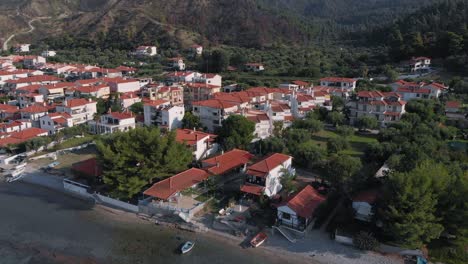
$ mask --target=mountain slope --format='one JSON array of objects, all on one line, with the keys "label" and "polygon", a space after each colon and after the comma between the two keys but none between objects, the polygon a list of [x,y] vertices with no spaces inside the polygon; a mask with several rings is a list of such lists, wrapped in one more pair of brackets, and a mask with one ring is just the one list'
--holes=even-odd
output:
[{"label": "mountain slope", "polygon": [[[95,43],[118,48],[125,48],[140,43],[155,43],[168,46],[186,45],[192,42],[206,42],[259,48],[276,44],[305,45],[321,40],[338,37],[343,31],[352,31],[370,28],[395,19],[401,12],[411,10],[421,5],[420,0],[235,0],[93,0],[0,0],[0,16],[3,9],[15,10],[17,7],[23,17],[16,18],[0,19],[0,34],[5,35],[24,26],[30,17],[51,16],[56,17],[45,23],[36,37],[68,34],[75,38],[92,39]],[[426,3],[436,0],[427,0]]]}]

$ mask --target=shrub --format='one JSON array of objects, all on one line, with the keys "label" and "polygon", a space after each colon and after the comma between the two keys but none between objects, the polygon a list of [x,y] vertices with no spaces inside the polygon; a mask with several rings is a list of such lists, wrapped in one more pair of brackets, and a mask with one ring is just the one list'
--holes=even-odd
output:
[{"label": "shrub", "polygon": [[370,233],[362,231],[361,231],[353,237],[353,244],[358,248],[362,250],[372,250],[376,249],[379,245],[379,243],[375,237]]}]

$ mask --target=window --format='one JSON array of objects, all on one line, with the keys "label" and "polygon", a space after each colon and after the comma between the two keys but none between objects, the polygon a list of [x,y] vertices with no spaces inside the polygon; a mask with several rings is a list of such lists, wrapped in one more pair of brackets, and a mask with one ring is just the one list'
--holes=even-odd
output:
[{"label": "window", "polygon": [[45,125],[45,121],[44,120],[42,121],[43,125]]},{"label": "window", "polygon": [[51,124],[51,122],[48,122],[49,127]]},{"label": "window", "polygon": [[282,215],[282,219],[286,220],[290,220],[291,219],[291,215],[287,213],[284,213],[283,211]]}]

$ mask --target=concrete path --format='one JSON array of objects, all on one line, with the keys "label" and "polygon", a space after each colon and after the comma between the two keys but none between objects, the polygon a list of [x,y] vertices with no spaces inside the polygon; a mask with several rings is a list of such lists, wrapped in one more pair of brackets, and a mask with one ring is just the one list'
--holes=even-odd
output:
[{"label": "concrete path", "polygon": [[[32,24],[36,21],[45,19],[49,19],[52,17],[36,17],[38,18],[31,19],[28,23],[28,24],[30,28],[28,31],[21,32],[13,34],[7,38],[3,44],[3,50],[6,51],[9,49],[8,46],[9,42],[16,36],[19,35],[32,33],[35,29],[34,25]],[[18,14],[19,16],[19,13]]]}]

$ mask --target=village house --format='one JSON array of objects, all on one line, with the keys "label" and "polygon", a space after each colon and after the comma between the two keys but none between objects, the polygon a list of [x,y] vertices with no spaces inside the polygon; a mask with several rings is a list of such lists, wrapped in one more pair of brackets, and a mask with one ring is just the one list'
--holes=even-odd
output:
[{"label": "village house", "polygon": [[144,195],[152,197],[158,200],[176,202],[182,191],[191,188],[196,188],[200,184],[209,178],[210,175],[205,171],[197,168],[192,168],[187,170],[163,180],[160,181],[154,184],[148,189],[143,192]]},{"label": "village house", "polygon": [[170,102],[174,105],[184,105],[184,99],[183,88],[179,86],[162,86],[158,85],[154,86],[150,85],[143,92],[143,94],[149,98],[151,100],[165,100]]},{"label": "village house", "polygon": [[208,131],[213,132],[218,128],[222,126],[223,120],[227,118],[229,115],[234,113],[239,110],[237,104],[219,100],[215,99],[200,101],[193,103],[193,114],[199,117],[201,123]]},{"label": "village house", "polygon": [[210,85],[222,87],[222,76],[217,74],[205,73],[203,74],[196,74],[193,79],[192,82],[196,83],[200,83]]},{"label": "village house", "polygon": [[54,84],[58,83],[62,81],[63,80],[59,78],[54,76],[46,75],[36,75],[38,76],[33,76],[11,80],[9,80],[5,81],[4,89],[5,88],[9,91],[13,91],[17,89],[25,86],[38,84],[45,85]]},{"label": "village house", "polygon": [[95,114],[97,113],[96,102],[90,99],[85,99],[81,98],[79,99],[68,99],[63,102],[62,105],[58,105],[56,108],[56,112],[63,112],[67,113],[71,115],[73,119],[73,125],[83,124],[93,119]]},{"label": "village house", "polygon": [[203,46],[195,44],[196,45],[192,45],[190,48],[190,52],[196,55],[202,55],[203,51]]},{"label": "village house", "polygon": [[48,114],[48,108],[43,105],[37,104],[36,105],[32,105],[22,109],[20,109],[21,117],[21,119],[26,119],[31,120],[33,127],[40,127],[39,122],[40,117],[44,116]]},{"label": "village house", "polygon": [[399,121],[405,112],[406,101],[404,101],[399,93],[392,92],[366,91],[357,92],[356,101],[349,103],[350,109],[350,121],[353,125],[357,119],[362,116],[366,116],[375,117],[379,123],[380,126],[384,127],[393,122]]},{"label": "village house", "polygon": [[14,132],[8,135],[8,137],[2,138],[0,140],[0,147],[5,147],[9,145],[17,144],[22,143],[34,138],[42,136],[47,136],[48,132],[45,130],[39,128],[33,127],[19,131],[15,132]]},{"label": "village house", "polygon": [[134,79],[114,78],[104,78],[103,81],[107,83],[109,85],[110,89],[111,92],[122,93],[126,93],[139,91],[140,89],[140,85],[138,80]]},{"label": "village house", "polygon": [[46,50],[42,52],[41,55],[43,57],[55,57],[57,55],[56,51],[50,50]]},{"label": "village house", "polygon": [[271,101],[273,102],[268,103],[266,107],[266,111],[268,115],[268,117],[272,120],[273,124],[275,122],[282,122],[284,128],[288,127],[293,124],[292,123],[294,119],[294,117],[292,114],[290,106],[286,103],[279,102],[275,101]]},{"label": "village house", "polygon": [[369,190],[361,192],[352,197],[352,206],[355,211],[355,219],[357,219],[362,221],[369,222],[371,221],[374,214],[373,210],[373,206],[377,200],[379,192],[377,189],[371,189],[373,190]]},{"label": "village house", "polygon": [[186,66],[182,57],[176,57],[174,58],[170,58],[169,61],[169,66],[174,69],[180,71],[184,71]]},{"label": "village house", "polygon": [[157,55],[157,47],[155,46],[139,46],[135,51],[135,56],[149,56],[151,57]]},{"label": "village house", "polygon": [[430,70],[431,62],[431,58],[425,57],[414,57],[408,62],[407,67],[410,72],[422,72]]},{"label": "village house", "polygon": [[8,119],[12,117],[17,113],[19,112],[19,108],[17,106],[13,105],[4,104],[0,104],[0,119]]},{"label": "village house", "polygon": [[128,93],[124,93],[119,95],[117,99],[123,109],[127,109],[131,106],[136,103],[142,102],[142,98],[138,96],[138,94],[134,92],[130,92]]},{"label": "village house", "polygon": [[448,120],[454,121],[457,126],[463,128],[467,128],[468,126],[468,114],[466,110],[464,109],[462,104],[458,101],[447,101],[445,105],[445,114]]},{"label": "village house", "polygon": [[288,199],[277,207],[277,223],[279,226],[283,226],[299,232],[305,232],[309,226],[313,221],[315,211],[320,204],[326,200],[323,196],[318,193],[312,186],[308,185],[299,192],[299,193]]},{"label": "village house", "polygon": [[102,98],[106,99],[109,97],[110,93],[110,88],[108,85],[104,84],[96,84],[98,85],[81,86],[73,88],[73,93],[78,97],[89,97]]},{"label": "village house", "polygon": [[260,63],[248,63],[244,65],[244,67],[246,71],[259,72],[264,71],[265,69],[264,65]]},{"label": "village house", "polygon": [[[44,97],[45,96],[36,92],[24,90],[22,89],[27,87],[22,87],[24,88],[19,88],[22,90],[17,90],[17,93],[16,98],[20,108],[24,108],[32,105],[36,105],[38,104],[43,105],[45,102]],[[32,91],[34,86],[28,86]],[[40,87],[39,84],[38,87]]]},{"label": "village house", "polygon": [[247,165],[254,156],[247,151],[236,149],[230,151],[218,156],[212,158],[206,159],[202,161],[202,168],[206,171],[212,175],[219,176],[226,176],[230,173],[235,175],[234,176],[245,173]]},{"label": "village house", "polygon": [[23,59],[23,66],[26,68],[32,68],[41,67],[41,66],[46,64],[46,58],[45,58],[41,56],[25,56]]},{"label": "village house", "polygon": [[187,145],[192,151],[193,156],[194,160],[199,160],[207,157],[217,153],[219,149],[219,145],[215,141],[216,135],[206,133],[199,131],[188,129],[176,129],[176,140],[180,143]]},{"label": "village house", "polygon": [[311,112],[315,111],[314,110],[319,104],[314,96],[306,94],[294,93],[291,97],[291,111],[294,117],[297,118],[303,118],[305,117],[307,113]]},{"label": "village house", "polygon": [[285,172],[286,171],[295,174],[295,171],[292,167],[292,157],[290,156],[278,153],[274,153],[266,158],[252,165],[247,168],[245,184],[241,186],[240,190],[244,193],[256,196],[260,196],[264,195],[271,198],[279,193],[282,190],[281,179]]},{"label": "village house", "polygon": [[262,111],[252,110],[243,113],[243,117],[244,116],[251,121],[255,123],[255,127],[253,143],[260,140],[265,139],[271,136],[273,128],[272,122],[266,113]]},{"label": "village house", "polygon": [[349,93],[355,90],[357,82],[357,80],[352,78],[332,77],[328,77],[320,79],[320,86],[338,88],[345,92]]},{"label": "village house", "polygon": [[31,44],[18,44],[14,46],[14,52],[19,53],[26,53],[30,52],[30,48]]},{"label": "village house", "polygon": [[133,67],[124,66],[120,66],[115,69],[116,70],[120,72],[121,72],[122,76],[127,76],[132,75],[136,73],[137,69]]},{"label": "village house", "polygon": [[109,134],[117,132],[125,132],[136,127],[136,122],[135,118],[131,112],[114,112],[110,111],[109,113],[101,116],[100,120],[96,121],[92,120],[88,122],[89,126],[90,132],[94,134]]},{"label": "village house", "polygon": [[390,85],[394,91],[402,95],[404,100],[408,101],[412,99],[424,99],[437,98],[443,93],[447,91],[449,87],[442,84],[433,82],[434,83],[426,83],[422,82],[418,83],[414,82],[409,82],[402,80],[398,80]]},{"label": "village house", "polygon": [[194,104],[194,102],[202,101],[212,99],[214,95],[215,94],[221,92],[221,86],[214,85],[210,84],[198,83],[189,83],[184,86],[184,100],[186,105],[190,106]]},{"label": "village house", "polygon": [[146,126],[154,125],[171,130],[173,130],[181,127],[183,118],[185,113],[185,109],[184,106],[177,106],[171,105],[170,101],[162,100],[156,100],[144,103],[144,122]]},{"label": "village house", "polygon": [[32,127],[32,123],[28,120],[11,120],[9,121],[4,123],[0,123],[0,137],[8,137],[8,134],[15,132],[21,131]]},{"label": "village house", "polygon": [[177,71],[173,72],[170,72],[165,75],[167,81],[177,83],[187,83],[192,82],[195,77],[198,73],[190,71],[184,71],[182,72]]},{"label": "village house", "polygon": [[73,119],[71,115],[67,113],[62,113],[56,112],[58,113],[51,113],[44,116],[40,117],[39,121],[40,125],[40,128],[47,131],[49,135],[53,135],[57,133],[61,130],[65,128],[72,127],[73,125]]},{"label": "village house", "polygon": [[47,85],[41,85],[41,87],[37,90],[40,95],[41,93],[44,97],[44,101],[53,101],[57,99],[63,99],[65,96],[65,90],[73,87],[73,83],[61,82],[63,83],[59,83]]}]

